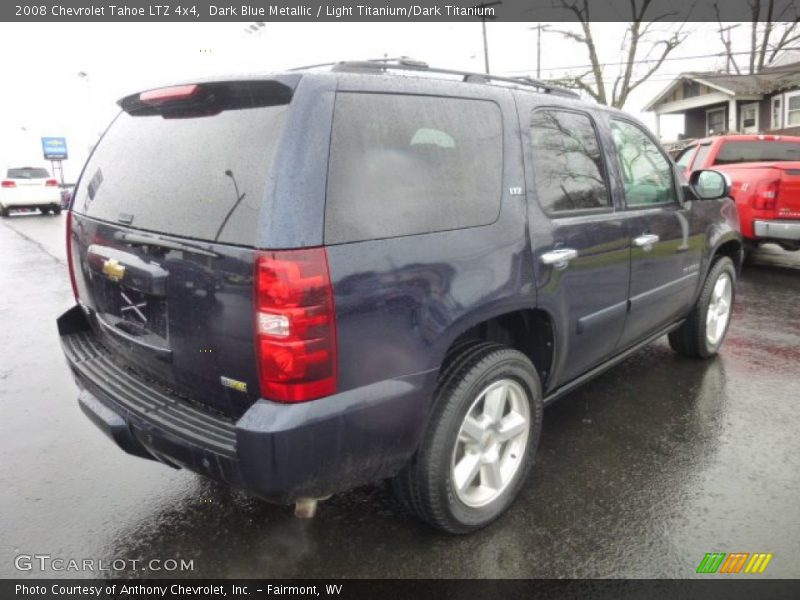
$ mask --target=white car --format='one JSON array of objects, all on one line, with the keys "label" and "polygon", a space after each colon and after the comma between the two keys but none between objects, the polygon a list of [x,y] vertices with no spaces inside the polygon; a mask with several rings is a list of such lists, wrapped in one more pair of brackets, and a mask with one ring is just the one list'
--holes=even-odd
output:
[{"label": "white car", "polygon": [[10,210],[25,208],[30,209],[37,208],[44,214],[51,212],[58,215],[61,211],[61,195],[57,180],[51,177],[47,169],[38,167],[21,167],[17,168],[8,168],[4,173],[0,172],[3,176],[0,182],[0,216],[5,217],[9,215]]}]

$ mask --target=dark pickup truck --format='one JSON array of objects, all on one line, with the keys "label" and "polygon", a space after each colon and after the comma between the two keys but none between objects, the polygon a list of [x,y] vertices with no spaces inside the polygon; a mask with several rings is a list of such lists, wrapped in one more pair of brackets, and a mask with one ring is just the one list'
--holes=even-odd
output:
[{"label": "dark pickup truck", "polygon": [[310,514],[320,498],[363,484],[389,478],[401,504],[431,525],[460,534],[485,526],[511,505],[533,463],[545,406],[665,334],[677,353],[704,358],[716,354],[728,328],[743,245],[726,179],[714,171],[697,171],[687,185],[643,125],[618,110],[582,102],[572,93],[535,81],[433,69],[416,62],[360,62],[259,76],[222,78],[137,93],[119,100],[121,111],[96,147],[76,187],[68,222],[68,262],[77,305],[57,320],[63,348],[78,385],[81,409],[127,453],[190,469],[277,503],[293,503]]}]

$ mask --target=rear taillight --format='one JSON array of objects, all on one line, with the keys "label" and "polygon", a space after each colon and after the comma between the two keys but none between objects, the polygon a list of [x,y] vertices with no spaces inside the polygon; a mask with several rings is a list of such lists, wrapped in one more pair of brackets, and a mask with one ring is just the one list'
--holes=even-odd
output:
[{"label": "rear taillight", "polygon": [[12,188],[16,187],[16,183],[14,181],[8,180],[3,180],[0,184],[1,188]]},{"label": "rear taillight", "polygon": [[74,297],[77,302],[79,297],[73,262],[72,251],[73,221],[73,214],[70,210],[67,215],[66,224],[66,256],[70,280]]},{"label": "rear taillight", "polygon": [[332,394],[336,391],[337,351],[335,315],[332,287],[325,248],[258,252],[255,270],[255,334],[261,393],[264,398],[282,402],[303,402]]},{"label": "rear taillight", "polygon": [[780,180],[774,180],[765,184],[756,195],[753,208],[763,210],[774,210],[777,204],[777,200],[780,188]]},{"label": "rear taillight", "polygon": [[54,187],[58,185],[58,183],[56,179],[48,179],[47,181],[46,179],[45,185],[49,187]]}]

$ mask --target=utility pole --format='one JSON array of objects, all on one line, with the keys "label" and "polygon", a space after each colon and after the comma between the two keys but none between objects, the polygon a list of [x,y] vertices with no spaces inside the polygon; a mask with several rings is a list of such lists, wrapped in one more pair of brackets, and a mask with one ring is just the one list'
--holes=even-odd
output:
[{"label": "utility pole", "polygon": [[530,30],[537,30],[537,60],[536,75],[537,79],[541,79],[541,37],[542,31],[547,31],[549,26],[545,24],[540,23],[535,26],[527,28]]},{"label": "utility pole", "polygon": [[[487,36],[486,23],[487,18],[493,19],[496,17],[483,14],[481,16],[483,41],[484,61],[486,75],[490,73],[489,57]],[[485,9],[489,7],[500,5],[502,4],[502,0],[496,0],[491,2],[482,2],[474,7],[478,9]]]},{"label": "utility pole", "polygon": [[[726,27],[721,27],[720,25],[719,31],[720,35],[723,39],[726,49],[726,73],[730,74],[730,68],[732,59],[731,48],[731,36],[730,31],[740,26],[740,24],[737,24]],[[727,34],[727,37],[722,34]]]}]

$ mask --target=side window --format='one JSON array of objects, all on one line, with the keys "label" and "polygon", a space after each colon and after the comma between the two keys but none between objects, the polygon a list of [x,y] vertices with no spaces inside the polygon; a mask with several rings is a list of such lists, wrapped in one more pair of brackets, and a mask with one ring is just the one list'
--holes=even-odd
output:
[{"label": "side window", "polygon": [[686,169],[689,165],[694,153],[696,146],[691,146],[681,151],[675,160],[676,164],[683,169]]},{"label": "side window", "polygon": [[532,156],[537,197],[543,209],[548,213],[592,209],[610,208],[610,197],[606,181],[604,164],[594,127],[589,117],[580,113],[550,109],[538,109],[533,111],[531,125]]},{"label": "side window", "polygon": [[618,156],[625,190],[626,204],[630,207],[637,207],[675,202],[677,199],[671,163],[662,153],[654,142],[637,126],[624,121],[612,120],[611,125],[612,133]]},{"label": "side window", "polygon": [[342,243],[434,232],[490,224],[496,220],[500,211],[503,155],[502,120],[500,108],[491,101],[456,98],[372,93],[342,93],[337,94],[331,140],[325,222],[325,243]]},{"label": "side window", "polygon": [[709,152],[711,144],[704,144],[699,147],[697,154],[693,162],[693,170],[701,169]]}]

